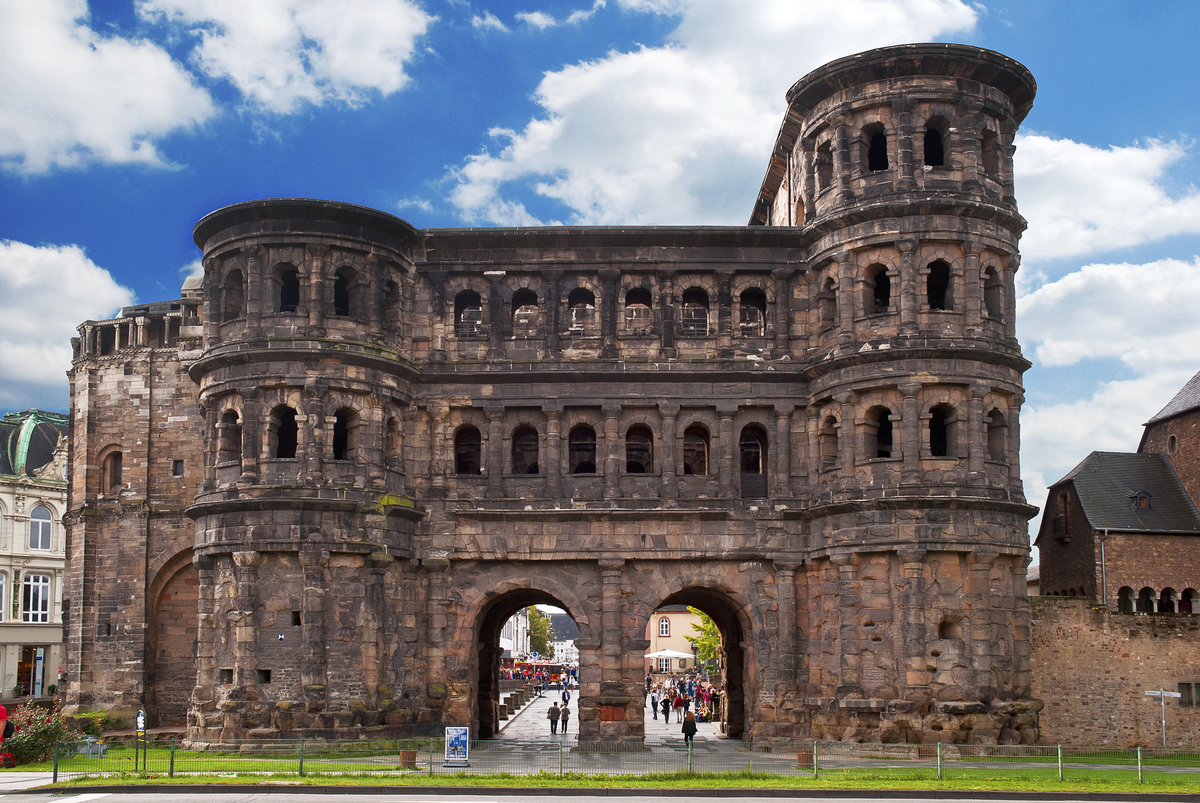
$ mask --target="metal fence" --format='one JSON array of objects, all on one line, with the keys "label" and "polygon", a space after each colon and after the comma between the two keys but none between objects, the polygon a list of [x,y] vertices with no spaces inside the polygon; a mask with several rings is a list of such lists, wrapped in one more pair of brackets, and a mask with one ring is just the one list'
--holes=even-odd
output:
[{"label": "metal fence", "polygon": [[204,745],[176,742],[61,743],[56,747],[54,782],[83,777],[132,775],[150,777],[209,776],[376,776],[381,777],[479,775],[612,775],[643,776],[728,773],[820,778],[825,777],[910,780],[966,779],[1052,779],[1078,781],[1120,780],[1149,783],[1194,783],[1200,780],[1200,754],[1146,748],[1121,750],[1051,746],[902,745],[799,742],[746,743],[729,740],[654,744],[626,743],[585,743],[551,739],[528,742],[500,740],[470,742],[466,766],[446,760],[443,739],[350,741],[296,740],[257,740]]}]

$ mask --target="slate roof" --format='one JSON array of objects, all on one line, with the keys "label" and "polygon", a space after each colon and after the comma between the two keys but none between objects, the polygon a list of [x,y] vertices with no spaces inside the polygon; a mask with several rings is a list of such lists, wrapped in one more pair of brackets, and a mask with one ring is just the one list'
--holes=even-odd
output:
[{"label": "slate roof", "polygon": [[[1072,482],[1091,527],[1096,530],[1108,529],[1126,532],[1141,532],[1200,533],[1200,515],[1165,456],[1160,454],[1093,452],[1054,486]],[[1149,495],[1149,509],[1136,509],[1133,496],[1143,491]]]},{"label": "slate roof", "polygon": [[1194,375],[1166,406],[1146,422],[1146,426],[1187,412],[1200,406],[1200,372]]},{"label": "slate roof", "polygon": [[6,413],[0,421],[0,475],[14,476],[21,474],[34,477],[34,472],[49,463],[53,459],[59,436],[68,434],[69,420],[66,415],[38,410],[28,410],[20,413]]}]

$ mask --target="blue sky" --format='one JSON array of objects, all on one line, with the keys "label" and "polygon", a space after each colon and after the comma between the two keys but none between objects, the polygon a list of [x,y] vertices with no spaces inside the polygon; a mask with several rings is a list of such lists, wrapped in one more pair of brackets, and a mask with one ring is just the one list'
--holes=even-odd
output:
[{"label": "blue sky", "polygon": [[189,231],[211,209],[252,198],[294,196],[340,199],[396,213],[419,227],[524,224],[742,224],[747,220],[784,107],[786,87],[827,60],[874,47],[912,41],[958,41],[995,49],[1026,64],[1038,80],[1039,93],[1017,144],[1017,195],[1030,228],[1022,242],[1018,334],[1034,368],[1026,375],[1027,399],[1022,415],[1023,471],[1030,500],[1041,505],[1045,487],[1094,449],[1133,450],[1144,423],[1200,366],[1200,191],[1200,95],[1191,55],[1200,23],[1196,2],[960,2],[956,0],[343,0],[8,0],[0,4],[0,355],[0,407],[66,409],[69,339],[80,320],[107,317],[125,303],[173,298],[198,256]]}]

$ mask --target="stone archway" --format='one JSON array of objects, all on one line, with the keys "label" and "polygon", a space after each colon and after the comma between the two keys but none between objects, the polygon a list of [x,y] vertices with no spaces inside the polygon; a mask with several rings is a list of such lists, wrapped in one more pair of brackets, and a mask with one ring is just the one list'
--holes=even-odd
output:
[{"label": "stone archway", "polygon": [[738,615],[739,605],[727,595],[717,590],[703,587],[688,587],[667,596],[657,606],[684,605],[699,609],[711,617],[721,633],[724,671],[724,686],[721,690],[722,699],[721,720],[724,734],[730,738],[742,739],[746,726],[746,688],[748,684],[745,648],[747,633]]},{"label": "stone archway", "polygon": [[150,620],[146,638],[145,679],[146,711],[151,724],[155,726],[185,724],[193,690],[196,683],[196,658],[195,647],[198,629],[199,576],[192,563],[192,551],[188,550],[175,556],[162,567],[151,586],[149,597],[150,605]]}]

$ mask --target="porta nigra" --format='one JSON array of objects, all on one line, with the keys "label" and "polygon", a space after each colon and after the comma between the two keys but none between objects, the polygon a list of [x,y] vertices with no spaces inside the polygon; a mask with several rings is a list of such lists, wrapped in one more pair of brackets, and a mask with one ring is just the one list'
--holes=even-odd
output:
[{"label": "porta nigra", "polygon": [[290,199],[240,203],[206,215],[193,230],[205,271],[174,300],[126,308],[118,318],[81,324],[72,368],[67,703],[122,712],[145,708],[155,723],[184,722],[194,742],[258,736],[422,734],[461,724],[483,739],[498,730],[498,631],[520,607],[543,602],[568,610],[580,630],[579,739],[629,741],[643,738],[645,625],[656,607],[686,603],[710,613],[722,632],[726,675],[724,732],[744,739],[809,738],[896,742],[1034,742],[1038,703],[1029,699],[1028,518],[1018,465],[1023,359],[1014,331],[1014,278],[1023,223],[1013,199],[1013,138],[1036,93],[1030,72],[1001,54],[957,44],[890,46],[829,63],[796,83],[747,226],[419,229],[386,213],[339,202]]}]

